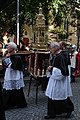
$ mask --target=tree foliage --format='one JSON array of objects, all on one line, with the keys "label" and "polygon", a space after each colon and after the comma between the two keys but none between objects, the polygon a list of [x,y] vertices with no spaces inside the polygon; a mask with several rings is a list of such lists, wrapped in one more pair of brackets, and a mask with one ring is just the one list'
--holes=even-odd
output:
[{"label": "tree foliage", "polygon": [[[46,21],[46,25],[50,25],[54,23],[55,23],[56,26],[61,26],[62,23],[64,18],[68,18],[68,16],[70,16],[74,17],[74,11],[76,6],[78,6],[78,2],[77,1],[79,0],[20,0],[20,25],[21,27],[25,20],[27,22],[25,23],[31,24],[33,25],[35,21],[36,15],[39,11],[39,4],[41,3],[43,11],[44,16],[45,14]],[[13,0],[13,3],[12,0],[1,0],[0,1],[5,1],[5,5],[6,6],[1,7],[4,8],[3,11],[0,12],[0,33],[4,32],[2,31],[16,32],[16,22],[17,6],[17,0]],[[7,4],[6,2],[7,1]]]}]

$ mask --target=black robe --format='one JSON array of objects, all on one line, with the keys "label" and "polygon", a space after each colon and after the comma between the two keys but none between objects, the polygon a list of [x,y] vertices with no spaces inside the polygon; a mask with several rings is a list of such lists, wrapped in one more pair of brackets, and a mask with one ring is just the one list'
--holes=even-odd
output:
[{"label": "black robe", "polygon": [[[68,113],[72,112],[74,110],[74,106],[72,102],[69,97],[67,99],[63,100],[53,100],[49,98],[48,99],[48,107],[47,114],[51,117],[53,117],[57,115],[57,114]],[[67,63],[66,54],[64,54],[61,52],[59,53],[54,56],[53,55],[53,60],[51,64],[54,66],[52,67],[55,67],[61,70],[62,75],[67,76],[69,75],[68,64],[70,63]]]},{"label": "black robe", "polygon": [[3,98],[2,100],[3,96],[2,89],[2,85],[0,81],[0,120],[6,120],[5,115],[5,113],[3,105]]},{"label": "black robe", "polygon": [[23,65],[21,57],[18,55],[14,54],[10,56],[11,62],[12,62],[11,67],[12,69],[16,70],[23,71]]},{"label": "black robe", "polygon": [[[21,89],[15,89],[9,90],[3,89],[3,106],[5,110],[11,109],[16,107],[19,108],[26,107],[27,106],[27,102],[26,102],[23,90],[23,88],[19,88]],[[11,63],[11,68],[15,70],[23,71],[23,67],[21,57],[19,55],[13,54],[15,55],[11,55],[10,58],[12,65]]]},{"label": "black robe", "polygon": [[67,61],[66,56],[65,57],[61,51],[60,53],[56,54],[56,56],[54,58],[53,63],[53,67],[59,68],[61,71],[62,75],[67,76],[69,75],[69,73]]}]

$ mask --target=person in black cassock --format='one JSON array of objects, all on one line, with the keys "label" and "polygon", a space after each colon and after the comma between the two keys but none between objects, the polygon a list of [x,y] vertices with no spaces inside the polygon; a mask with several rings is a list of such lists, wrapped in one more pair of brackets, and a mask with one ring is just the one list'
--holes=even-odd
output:
[{"label": "person in black cassock", "polygon": [[72,111],[74,111],[74,106],[71,100],[70,101],[70,96],[72,96],[72,92],[70,83],[69,79],[68,75],[69,77],[68,65],[64,59],[64,56],[60,49],[60,44],[56,42],[51,42],[50,47],[51,45],[51,49],[53,56],[52,66],[49,66],[48,69],[49,71],[52,70],[52,73],[49,79],[49,80],[46,91],[45,93],[48,98],[47,112],[47,116],[45,116],[45,119],[55,118],[56,116],[57,115],[65,113],[66,115],[65,117],[67,118],[71,116]]},{"label": "person in black cassock", "polygon": [[16,107],[20,108],[24,107],[28,106],[27,105],[23,91],[24,84],[23,77],[23,69],[21,57],[17,54],[15,54],[15,53],[17,49],[17,45],[13,42],[9,42],[7,47],[7,51],[5,55],[2,60],[3,62],[3,64],[6,68],[4,76],[3,91],[3,106],[5,110],[10,109]]},{"label": "person in black cassock", "polygon": [[71,69],[70,65],[71,67],[71,62],[69,52],[66,48],[66,45],[64,41],[60,41],[59,45],[60,43],[60,48],[62,55],[63,53],[65,63],[68,67],[67,68],[67,72],[69,72],[69,77],[68,75],[70,83],[71,81]]},{"label": "person in black cassock", "polygon": [[3,102],[2,95],[2,85],[0,81],[0,120],[6,120],[5,113],[3,106]]}]

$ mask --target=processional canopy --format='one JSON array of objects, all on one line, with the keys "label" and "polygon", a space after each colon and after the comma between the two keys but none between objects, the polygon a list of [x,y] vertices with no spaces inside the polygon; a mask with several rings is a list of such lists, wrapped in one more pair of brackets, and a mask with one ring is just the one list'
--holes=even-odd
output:
[{"label": "processional canopy", "polygon": [[47,28],[45,24],[45,18],[43,14],[42,13],[42,9],[40,4],[39,13],[38,15],[37,13],[36,19],[36,23],[34,28],[35,38],[35,42],[33,46],[34,50],[35,49],[37,50],[35,51],[31,54],[30,60],[29,64],[30,62],[29,66],[29,70],[33,75],[40,76],[45,76],[46,74],[48,64],[49,54],[47,43],[47,39],[46,32],[47,34],[46,30],[47,32],[46,28]]},{"label": "processional canopy", "polygon": [[34,48],[36,48],[38,50],[46,50],[47,48],[47,41],[46,37],[47,39],[46,35],[46,31],[45,18],[43,14],[42,13],[42,9],[40,4],[39,13],[40,14],[37,14],[36,18],[36,22],[34,30],[35,30],[35,41]]}]

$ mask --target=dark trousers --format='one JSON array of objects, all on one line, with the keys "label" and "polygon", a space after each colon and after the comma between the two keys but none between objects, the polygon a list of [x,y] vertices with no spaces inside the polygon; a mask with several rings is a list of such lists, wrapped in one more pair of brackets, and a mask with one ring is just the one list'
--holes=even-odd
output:
[{"label": "dark trousers", "polygon": [[71,66],[71,82],[75,82],[75,78],[74,74],[75,68],[72,68]]}]

